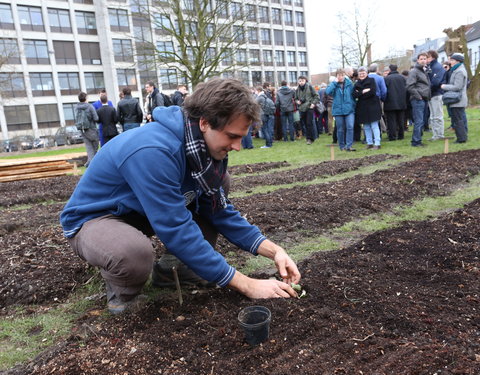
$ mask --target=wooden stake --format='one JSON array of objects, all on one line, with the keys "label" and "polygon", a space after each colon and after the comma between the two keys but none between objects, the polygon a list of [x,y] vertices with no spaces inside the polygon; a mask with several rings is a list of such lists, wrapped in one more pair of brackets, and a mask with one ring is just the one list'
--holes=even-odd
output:
[{"label": "wooden stake", "polygon": [[180,306],[182,306],[183,302],[183,298],[180,284],[178,274],[176,267],[172,267],[172,270],[175,282],[177,294],[178,296]]},{"label": "wooden stake", "polygon": [[454,137],[445,137],[443,138],[444,140],[444,152],[446,155],[449,151],[449,141],[450,139],[454,139]]},{"label": "wooden stake", "polygon": [[72,164],[74,164],[73,170],[73,174],[74,176],[78,176],[79,175],[79,171],[78,166],[76,161]]},{"label": "wooden stake", "polygon": [[325,146],[330,147],[330,159],[331,161],[335,160],[335,144],[330,144]]}]

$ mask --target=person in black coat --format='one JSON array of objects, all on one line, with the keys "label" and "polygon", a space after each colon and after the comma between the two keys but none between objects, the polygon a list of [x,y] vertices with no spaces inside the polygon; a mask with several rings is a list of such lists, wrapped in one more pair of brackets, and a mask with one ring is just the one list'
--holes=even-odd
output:
[{"label": "person in black coat", "polygon": [[368,149],[380,149],[380,134],[379,121],[382,115],[382,110],[379,98],[376,94],[376,84],[374,79],[368,76],[367,69],[361,66],[358,70],[358,79],[354,86],[352,96],[357,99],[356,108],[356,120],[363,125]]},{"label": "person in black coat", "polygon": [[118,135],[118,131],[116,127],[117,119],[117,114],[115,109],[113,106],[109,106],[108,99],[106,94],[101,94],[100,99],[102,106],[97,109],[97,114],[99,118],[98,122],[103,124],[103,129],[102,129],[104,144],[106,143],[117,135]]},{"label": "person in black coat", "polygon": [[387,95],[384,104],[384,111],[387,119],[388,139],[391,141],[404,139],[404,133],[405,111],[407,107],[407,103],[406,99],[407,97],[406,82],[402,75],[399,74],[397,66],[398,65],[392,64],[389,66],[390,72],[385,78],[385,82],[387,87]]}]

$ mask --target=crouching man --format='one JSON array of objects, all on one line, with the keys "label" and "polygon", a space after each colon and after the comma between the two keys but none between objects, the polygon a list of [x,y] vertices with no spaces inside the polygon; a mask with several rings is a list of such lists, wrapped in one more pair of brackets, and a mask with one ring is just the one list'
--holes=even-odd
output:
[{"label": "crouching man", "polygon": [[[264,237],[256,226],[249,224],[229,202],[225,195],[229,182],[227,170],[228,151],[240,150],[242,137],[246,135],[251,124],[259,121],[260,109],[246,87],[238,81],[229,79],[214,79],[197,86],[195,92],[185,100],[184,113],[176,106],[156,108],[153,113],[154,122],[115,137],[101,149],[80,181],[61,214],[61,221],[64,233],[75,253],[91,265],[99,267],[106,283],[108,308],[111,313],[118,314],[134,306],[140,297],[140,291],[152,272],[154,257],[150,236],[156,234],[168,250],[153,267],[153,283],[159,285],[173,284],[171,266],[177,267],[181,282],[211,282],[223,287],[227,286],[251,298],[294,297],[296,293],[288,283],[299,283],[300,275],[296,265],[283,249]],[[271,258],[284,281],[254,279],[242,274],[226,262],[223,256],[214,250],[218,232],[245,251]]]}]

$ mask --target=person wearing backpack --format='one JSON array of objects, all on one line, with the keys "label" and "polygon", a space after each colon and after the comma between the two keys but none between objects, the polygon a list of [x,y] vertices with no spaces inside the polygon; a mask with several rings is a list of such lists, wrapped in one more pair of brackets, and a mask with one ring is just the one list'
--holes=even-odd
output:
[{"label": "person wearing backpack", "polygon": [[78,130],[82,131],[82,134],[86,148],[87,156],[87,161],[84,167],[88,167],[91,161],[97,152],[99,145],[99,136],[96,124],[99,119],[94,107],[86,101],[88,95],[84,92],[79,92],[78,97],[79,102],[75,108],[75,124]]},{"label": "person wearing backpack", "polygon": [[315,105],[319,102],[319,98],[318,94],[312,86],[308,83],[308,79],[304,76],[299,76],[298,81],[298,86],[295,92],[295,100],[298,107],[300,113],[300,117],[302,125],[302,129],[305,129],[306,142],[308,146],[313,143],[315,139],[314,123],[313,118]]},{"label": "person wearing backpack", "polygon": [[172,105],[176,105],[182,107],[183,107],[184,100],[188,93],[188,90],[186,85],[179,85],[176,90],[172,95],[171,99]]},{"label": "person wearing backpack", "polygon": [[[148,123],[149,122],[153,121],[152,114],[153,110],[157,107],[163,106],[167,106],[171,105],[170,99],[169,97],[159,92],[155,85],[153,81],[148,81],[145,85],[145,89],[147,93],[146,104],[146,115],[145,117]],[[168,99],[170,103],[164,103]]]},{"label": "person wearing backpack", "polygon": [[283,141],[288,142],[288,135],[290,135],[290,141],[294,141],[295,139],[294,123],[293,118],[294,104],[294,100],[295,92],[287,86],[287,82],[285,80],[281,82],[281,86],[277,93],[275,105],[280,111],[281,121],[282,127]]},{"label": "person wearing backpack", "polygon": [[274,116],[276,108],[275,105],[271,99],[267,97],[262,86],[258,86],[256,89],[257,93],[256,101],[259,105],[261,109],[262,113],[262,132],[264,136],[266,144],[260,148],[268,148],[272,147],[273,143],[273,132]]}]

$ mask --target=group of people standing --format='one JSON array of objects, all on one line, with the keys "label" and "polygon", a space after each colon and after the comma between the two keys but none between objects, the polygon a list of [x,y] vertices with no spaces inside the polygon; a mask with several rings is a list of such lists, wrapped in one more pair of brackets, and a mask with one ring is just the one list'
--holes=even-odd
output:
[{"label": "group of people standing", "polygon": [[[261,148],[271,148],[275,130],[274,125],[276,118],[282,126],[277,126],[277,138],[286,141],[294,141],[300,128],[309,146],[323,132],[333,135],[333,142],[338,143],[339,149],[347,151],[355,151],[354,142],[360,142],[363,128],[364,140],[367,149],[376,150],[381,148],[382,131],[387,135],[389,141],[402,140],[408,127],[408,120],[414,121],[411,143],[412,147],[423,147],[422,137],[425,130],[431,130],[432,136],[429,140],[434,141],[444,138],[443,98],[444,92],[451,91],[457,93],[458,99],[455,103],[448,104],[447,109],[452,121],[452,128],[456,134],[456,143],[466,143],[468,128],[465,111],[468,103],[466,92],[468,79],[464,63],[464,56],[459,53],[452,54],[447,62],[442,65],[437,60],[439,55],[434,49],[417,55],[417,61],[413,67],[400,73],[396,64],[391,64],[380,74],[377,64],[372,64],[368,67],[338,69],[328,86],[323,83],[317,92],[304,76],[298,77],[298,85],[296,89],[289,88],[286,81],[282,81],[281,86],[276,92],[269,83],[257,87],[254,94],[263,111],[260,129],[267,144]],[[249,134],[243,141],[244,148],[253,148]],[[269,99],[275,103],[273,110],[266,104]]]},{"label": "group of people standing", "polygon": [[79,93],[78,97],[79,101],[75,109],[75,119],[77,128],[82,132],[87,152],[87,161],[86,166],[88,166],[98,150],[99,146],[102,146],[119,134],[116,124],[120,124],[123,132],[139,127],[144,121],[149,122],[153,121],[152,116],[153,110],[158,107],[174,105],[182,106],[185,98],[188,93],[187,85],[179,85],[171,97],[160,92],[155,86],[154,81],[148,81],[145,85],[146,96],[143,108],[140,104],[139,99],[132,97],[130,87],[123,88],[119,95],[119,101],[116,109],[109,99],[105,90],[99,91],[99,99],[95,102],[91,104],[87,102],[87,94],[83,92]]}]

